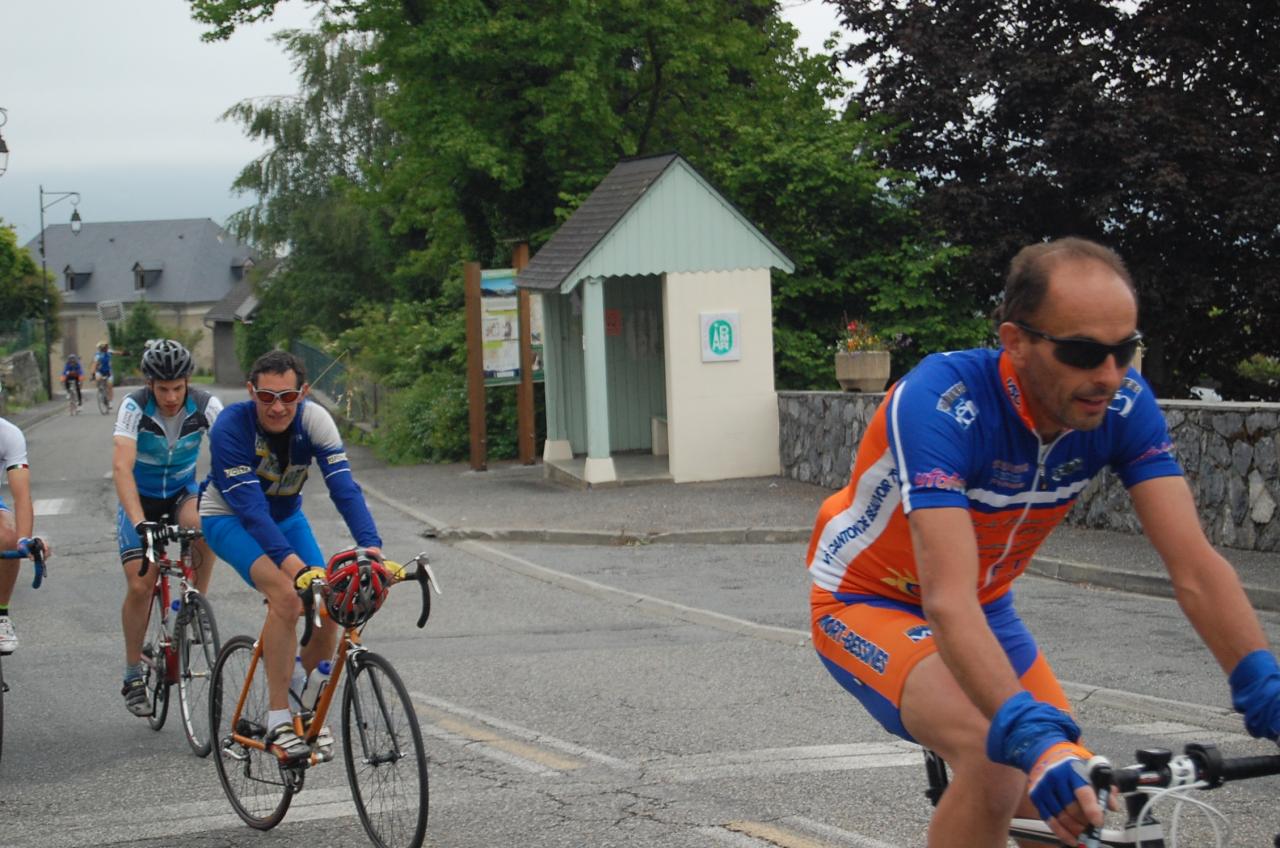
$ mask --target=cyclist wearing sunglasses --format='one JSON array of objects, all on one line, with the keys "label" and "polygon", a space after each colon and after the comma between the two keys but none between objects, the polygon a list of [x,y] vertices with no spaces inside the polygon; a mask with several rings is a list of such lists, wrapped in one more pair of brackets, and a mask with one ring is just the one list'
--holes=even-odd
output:
[{"label": "cyclist wearing sunglasses", "polygon": [[[155,574],[151,571],[140,577],[146,530],[155,530],[166,516],[183,527],[198,528],[196,465],[202,441],[223,408],[220,400],[206,391],[191,388],[188,380],[195,364],[189,351],[178,341],[163,339],[149,343],[140,360],[146,386],[127,395],[119,408],[113,436],[113,477],[118,499],[117,536],[127,589],[121,612],[125,658],[123,693],[127,709],[136,716],[149,716],[153,710],[147,696],[141,652],[147,626]],[[199,592],[206,593],[212,573],[210,548],[201,540],[195,541],[192,553]]]},{"label": "cyclist wearing sunglasses", "polygon": [[849,486],[824,502],[808,551],[814,645],[827,669],[890,732],[935,750],[953,767],[954,779],[935,811],[927,844],[937,847],[963,833],[966,846],[1004,846],[1012,815],[1042,817],[1065,843],[1072,844],[1088,823],[1102,823],[1097,798],[1073,767],[1089,758],[1063,690],[1013,606],[1010,586],[1092,477],[1107,466],[1124,482],[1146,534],[1164,560],[1184,612],[1229,677],[1230,691],[1250,733],[1275,739],[1280,732],[1280,670],[1233,569],[1208,543],[1152,390],[1129,364],[1137,348],[1137,297],[1123,261],[1110,249],[1076,238],[1025,247],[1012,261],[996,323],[1001,349],[963,351],[929,356],[890,389],[859,444]]},{"label": "cyclist wearing sunglasses", "polygon": [[[296,625],[303,608],[296,589],[318,569],[322,577],[325,560],[301,507],[301,491],[314,459],[331,496],[357,545],[379,552],[382,543],[359,486],[355,483],[337,426],[325,408],[308,401],[304,365],[286,351],[273,351],[260,357],[251,368],[248,386],[250,399],[227,407],[211,433],[211,469],[200,504],[206,538],[219,557],[233,566],[243,579],[266,597],[269,606],[263,634],[270,712],[265,718],[268,742],[287,757],[309,754],[308,745],[293,732],[290,711],[290,690],[297,644]],[[338,629],[327,617],[301,654],[302,664],[308,673],[334,650]],[[322,730],[320,744],[332,744],[332,737]]]}]

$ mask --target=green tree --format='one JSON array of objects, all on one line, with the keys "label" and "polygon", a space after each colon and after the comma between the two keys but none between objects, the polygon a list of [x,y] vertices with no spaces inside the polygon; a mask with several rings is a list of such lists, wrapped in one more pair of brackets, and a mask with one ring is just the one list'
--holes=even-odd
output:
[{"label": "green tree", "polygon": [[111,346],[124,352],[117,359],[122,366],[117,369],[121,374],[129,372],[139,373],[141,358],[148,341],[166,338],[178,341],[190,349],[198,343],[204,334],[199,330],[185,331],[178,327],[162,323],[157,317],[155,308],[144,299],[127,306],[125,319],[121,322],[111,325],[109,330]]},{"label": "green tree", "polygon": [[978,0],[835,0],[846,26],[860,36],[843,57],[866,75],[860,98],[868,111],[900,126],[899,142],[884,152],[888,164],[919,175],[924,221],[970,251],[951,281],[979,303],[998,297],[1004,266],[1018,248],[1035,240],[1072,234],[1096,238],[1117,248],[1126,259],[1139,286],[1143,327],[1150,345],[1143,368],[1161,394],[1179,395],[1206,373],[1229,388],[1236,380],[1235,364],[1255,352],[1275,354],[1280,344],[1280,281],[1276,264],[1280,194],[1277,65],[1273,58],[1280,22],[1269,10],[1245,0],[1200,4],[1164,0],[1088,3],[1060,0],[1035,4]]},{"label": "green tree", "polygon": [[0,315],[8,320],[29,318],[43,321],[50,320],[56,315],[61,303],[60,293],[48,279],[42,280],[39,268],[30,253],[18,246],[15,232],[0,221]]}]

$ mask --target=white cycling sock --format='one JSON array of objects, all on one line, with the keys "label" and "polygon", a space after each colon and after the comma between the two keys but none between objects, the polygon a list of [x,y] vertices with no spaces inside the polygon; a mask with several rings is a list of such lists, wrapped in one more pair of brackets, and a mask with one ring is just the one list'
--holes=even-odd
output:
[{"label": "white cycling sock", "polygon": [[272,730],[281,724],[286,723],[292,725],[292,720],[290,711],[287,708],[282,710],[269,710],[267,718],[267,727],[268,731]]}]

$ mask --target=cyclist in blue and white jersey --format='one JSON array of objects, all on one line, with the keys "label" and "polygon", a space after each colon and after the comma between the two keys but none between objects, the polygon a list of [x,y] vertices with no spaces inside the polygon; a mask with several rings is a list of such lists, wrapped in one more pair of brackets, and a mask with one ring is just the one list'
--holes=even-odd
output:
[{"label": "cyclist in blue and white jersey", "polygon": [[[202,492],[200,510],[206,537],[214,552],[268,599],[268,611],[263,631],[265,665],[269,690],[268,743],[290,758],[309,754],[307,744],[294,733],[290,711],[290,688],[301,685],[295,677],[296,625],[303,608],[296,589],[308,586],[313,575],[323,576],[324,557],[301,507],[301,492],[313,460],[320,470],[329,493],[356,543],[379,554],[382,542],[361,490],[354,480],[337,426],[326,409],[306,399],[308,388],[303,363],[287,351],[273,351],[260,357],[251,368],[248,385],[251,400],[229,405],[210,433],[211,470]],[[326,617],[301,654],[302,668],[309,672],[322,659],[332,656],[338,627]],[[326,728],[319,736],[320,745],[333,744]]]},{"label": "cyclist in blue and white jersey", "polygon": [[112,407],[114,397],[112,375],[112,355],[122,351],[111,350],[107,341],[101,341],[98,345],[91,364],[91,381],[95,382],[100,379],[104,380],[108,399],[108,409]]},{"label": "cyclist in blue and white jersey", "polygon": [[[32,540],[34,513],[30,487],[30,478],[25,437],[19,428],[7,420],[0,418],[0,466],[4,470],[9,489],[11,504],[0,498],[0,550],[28,550]],[[18,646],[18,638],[10,616],[10,602],[19,571],[19,561],[3,559],[0,563],[0,654],[11,654]]]},{"label": "cyclist in blue and white jersey", "polygon": [[[164,516],[185,527],[198,528],[196,465],[203,434],[209,431],[223,407],[220,400],[206,391],[191,388],[188,381],[194,365],[190,352],[178,342],[165,339],[150,344],[140,361],[147,386],[129,394],[121,405],[114,431],[113,474],[118,500],[117,532],[120,554],[128,586],[121,613],[125,653],[123,693],[128,710],[137,716],[149,716],[152,707],[147,698],[141,656],[155,574],[150,571],[139,577],[146,529],[154,530]],[[206,592],[212,572],[212,555],[202,539],[193,544],[192,556],[198,590]]]}]

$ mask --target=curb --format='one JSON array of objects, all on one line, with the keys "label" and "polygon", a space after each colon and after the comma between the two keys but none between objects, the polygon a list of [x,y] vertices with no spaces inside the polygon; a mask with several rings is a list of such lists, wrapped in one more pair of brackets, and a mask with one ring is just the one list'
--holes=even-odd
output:
[{"label": "curb", "polygon": [[730,528],[644,533],[637,533],[556,529],[519,529],[463,528],[436,526],[431,532],[439,540],[450,543],[464,541],[521,542],[572,545],[629,546],[656,544],[762,544],[793,543],[807,541],[812,531],[798,528],[768,528],[764,529]]},{"label": "curb", "polygon": [[[1057,558],[1036,556],[1028,567],[1028,573],[1069,583],[1099,586],[1139,594],[1173,599],[1175,595],[1170,577],[1164,572],[1156,573],[1135,572]],[[1259,610],[1280,611],[1280,590],[1245,584],[1243,588],[1253,607]]]}]

